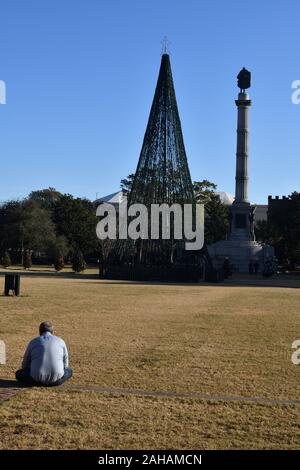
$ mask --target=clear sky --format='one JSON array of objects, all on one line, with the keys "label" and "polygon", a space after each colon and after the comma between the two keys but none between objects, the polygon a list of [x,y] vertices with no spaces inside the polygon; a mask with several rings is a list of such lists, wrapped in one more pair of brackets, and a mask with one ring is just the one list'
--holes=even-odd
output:
[{"label": "clear sky", "polygon": [[120,179],[135,171],[142,143],[159,70],[162,38],[167,35],[171,43],[170,50],[173,75],[192,180],[208,179],[218,184],[218,189],[234,193],[236,125],[236,75],[243,66],[252,71],[250,126],[250,198],[252,202],[265,204],[268,194],[281,195],[300,189],[299,169],[300,121],[300,107],[291,103],[291,82],[300,78],[300,4],[294,1],[251,0],[246,2],[232,0],[2,0],[0,4],[0,79],[7,83],[7,105],[0,105],[0,201],[26,196],[31,190],[52,186],[61,191],[92,199],[118,190]]}]

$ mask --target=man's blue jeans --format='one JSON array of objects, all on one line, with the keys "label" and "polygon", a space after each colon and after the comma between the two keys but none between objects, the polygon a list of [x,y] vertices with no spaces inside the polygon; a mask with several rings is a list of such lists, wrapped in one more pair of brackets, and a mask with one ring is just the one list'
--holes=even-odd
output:
[{"label": "man's blue jeans", "polygon": [[36,382],[30,375],[30,370],[25,369],[21,369],[16,372],[16,380],[20,382],[26,383],[27,385],[36,386],[43,386],[48,387],[61,385],[62,384],[66,381],[71,378],[73,373],[71,368],[66,368],[64,372],[64,375],[60,379],[55,382],[49,384],[45,384],[41,382]]}]

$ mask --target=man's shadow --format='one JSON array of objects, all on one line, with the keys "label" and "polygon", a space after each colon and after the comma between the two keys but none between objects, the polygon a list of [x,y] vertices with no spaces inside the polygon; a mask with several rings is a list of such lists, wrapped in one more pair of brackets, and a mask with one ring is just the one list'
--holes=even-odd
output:
[{"label": "man's shadow", "polygon": [[13,388],[31,388],[32,386],[27,384],[18,382],[17,380],[9,379],[0,379],[0,388],[8,389]]},{"label": "man's shadow", "polygon": [[[23,388],[44,387],[53,387],[51,386],[52,385],[46,386],[42,384],[28,384],[20,382],[16,381],[18,380],[8,379],[0,379],[0,389],[8,389]],[[59,387],[60,388],[65,384],[60,384]],[[54,387],[57,388],[58,388],[58,386]]]}]

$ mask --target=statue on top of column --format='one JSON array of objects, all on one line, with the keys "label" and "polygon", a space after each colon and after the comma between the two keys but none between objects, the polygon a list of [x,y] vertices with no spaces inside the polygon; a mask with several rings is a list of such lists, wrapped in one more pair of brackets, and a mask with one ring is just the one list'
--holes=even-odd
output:
[{"label": "statue on top of column", "polygon": [[243,68],[239,73],[237,76],[238,83],[237,84],[241,91],[241,92],[245,92],[246,89],[250,88],[251,84],[251,72],[249,71],[244,67]]}]

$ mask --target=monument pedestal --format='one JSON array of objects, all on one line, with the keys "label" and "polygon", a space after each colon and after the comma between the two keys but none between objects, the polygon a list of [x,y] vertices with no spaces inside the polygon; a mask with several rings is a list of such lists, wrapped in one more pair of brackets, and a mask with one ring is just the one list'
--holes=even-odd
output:
[{"label": "monument pedestal", "polygon": [[230,234],[229,239],[233,241],[250,241],[255,239],[253,227],[253,215],[254,207],[253,209],[248,201],[236,202],[235,200],[230,208]]},{"label": "monument pedestal", "polygon": [[233,271],[241,273],[249,273],[249,263],[253,263],[258,262],[259,266],[259,272],[261,272],[267,258],[274,256],[274,249],[270,246],[261,244],[255,241],[247,240],[223,240],[208,246],[208,250],[213,263],[216,268],[221,268],[226,258],[228,258]]}]

